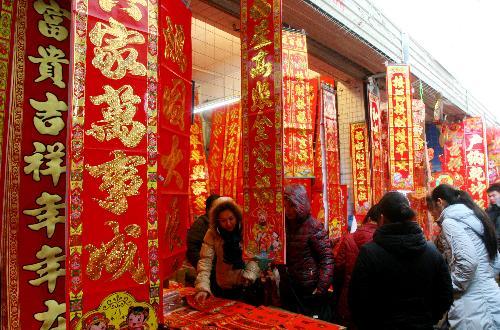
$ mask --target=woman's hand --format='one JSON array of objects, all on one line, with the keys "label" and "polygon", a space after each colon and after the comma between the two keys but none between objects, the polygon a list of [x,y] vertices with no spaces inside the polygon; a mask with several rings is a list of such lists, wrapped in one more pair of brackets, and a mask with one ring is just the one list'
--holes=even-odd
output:
[{"label": "woman's hand", "polygon": [[204,304],[205,301],[209,295],[209,293],[205,291],[200,291],[196,293],[195,297],[195,301],[196,301],[200,304]]}]

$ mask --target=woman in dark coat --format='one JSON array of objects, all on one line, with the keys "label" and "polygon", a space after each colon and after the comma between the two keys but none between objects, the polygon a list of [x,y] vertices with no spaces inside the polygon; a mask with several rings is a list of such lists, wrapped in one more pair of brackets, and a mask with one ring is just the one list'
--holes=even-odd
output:
[{"label": "woman in dark coat", "polygon": [[451,279],[446,262],[431,242],[427,243],[421,229],[415,221],[415,213],[410,207],[408,199],[399,192],[390,192],[384,195],[380,202],[382,226],[375,232],[373,242],[364,245],[361,249],[352,275],[349,294],[349,303],[353,319],[359,329],[433,329],[433,325],[437,323],[448,309],[453,301]]}]

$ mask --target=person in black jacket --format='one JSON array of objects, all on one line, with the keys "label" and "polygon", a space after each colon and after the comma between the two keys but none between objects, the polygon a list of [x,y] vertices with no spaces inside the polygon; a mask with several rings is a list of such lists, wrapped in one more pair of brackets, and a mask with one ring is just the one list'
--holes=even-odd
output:
[{"label": "person in black jacket", "polygon": [[451,278],[446,262],[434,246],[426,241],[421,229],[415,221],[415,213],[410,207],[408,199],[400,192],[388,192],[380,201],[382,226],[376,230],[373,242],[367,244],[362,247],[353,270],[349,294],[349,303],[353,319],[360,330],[365,329],[433,329],[433,325],[437,323],[453,302]]},{"label": "person in black jacket", "polygon": [[487,190],[488,197],[490,205],[486,210],[489,217],[493,223],[495,227],[497,238],[498,246],[500,250],[500,181],[491,185]]},{"label": "person in black jacket", "polygon": [[203,241],[206,233],[209,227],[209,221],[208,214],[211,207],[214,201],[218,199],[220,196],[216,194],[211,194],[206,200],[206,213],[198,217],[188,231],[187,236],[187,246],[186,257],[189,263],[195,268],[197,267],[198,261],[200,258],[200,252]]}]

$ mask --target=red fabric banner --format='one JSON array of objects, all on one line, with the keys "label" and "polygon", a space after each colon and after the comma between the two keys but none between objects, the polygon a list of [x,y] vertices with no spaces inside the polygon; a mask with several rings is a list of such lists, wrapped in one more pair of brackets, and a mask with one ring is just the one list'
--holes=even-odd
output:
[{"label": "red fabric banner", "polygon": [[221,168],[224,146],[224,139],[226,123],[226,107],[223,108],[212,110],[212,122],[208,158],[208,164],[211,193],[221,195]]},{"label": "red fabric banner", "polygon": [[479,206],[484,209],[488,206],[488,200],[486,190],[488,187],[488,167],[486,151],[486,131],[482,119],[479,117],[471,117],[464,120],[465,163],[466,189]]},{"label": "red fabric banner", "polygon": [[489,178],[490,184],[500,181],[500,127],[488,127],[487,130],[487,146]]},{"label": "red fabric banner", "polygon": [[389,190],[403,190],[410,191],[414,189],[414,173],[412,121],[411,92],[410,70],[408,65],[389,65],[387,69],[388,108],[389,130],[389,171],[390,175]]},{"label": "red fabric banner", "polygon": [[314,131],[313,120],[310,102],[310,98],[308,94],[308,58],[307,50],[306,35],[300,32],[284,30],[282,35],[283,47],[282,53],[283,77],[283,114],[284,142],[283,146],[284,170],[285,177],[312,178],[314,173],[313,162],[313,137]]},{"label": "red fabric banner", "polygon": [[201,118],[201,115],[194,115],[194,122],[191,126],[190,131],[190,197],[191,222],[195,217],[205,213],[205,203],[210,191],[208,171],[205,152]]},{"label": "red fabric banner", "polygon": [[[2,74],[9,74],[8,65],[11,46],[14,52],[14,60],[12,64],[12,98],[8,107],[6,132],[5,159],[5,195],[2,219],[2,284],[2,328],[13,329],[66,328],[64,277],[66,273],[64,243],[65,234],[66,146],[66,124],[68,108],[68,94],[67,87],[70,57],[70,3],[65,1],[16,1],[17,8],[9,1],[2,1],[2,27],[0,31],[3,48],[0,53],[0,66]],[[3,90],[1,103],[2,111],[8,94],[8,80],[2,78],[0,86]],[[11,44],[11,28],[16,32],[16,44]],[[11,26],[14,14],[16,22],[15,27]]]},{"label": "red fabric banner", "polygon": [[283,138],[281,58],[282,53],[281,44],[281,0],[242,0],[241,5],[242,61],[243,172],[244,202],[244,258],[261,257],[274,259],[275,263],[283,263],[285,259],[284,236],[285,238],[283,203]]},{"label": "red fabric banner", "polygon": [[229,196],[236,200],[237,198],[237,187],[243,185],[239,181],[238,168],[243,165],[239,160],[241,144],[241,106],[239,102],[235,104],[227,107],[225,113],[224,142],[222,162],[217,166],[221,166],[220,194],[224,196]]},{"label": "red fabric banner", "polygon": [[385,193],[386,189],[385,172],[386,172],[384,164],[384,146],[382,138],[383,128],[381,118],[380,101],[378,96],[373,93],[369,92],[368,96],[370,119],[371,152],[371,173],[372,199],[374,203],[377,203]]},{"label": "red fabric banner", "polygon": [[367,132],[367,124],[363,122],[358,123],[350,123],[350,144],[352,168],[354,211],[354,215],[366,215],[371,206],[371,196],[369,160],[369,144]]},{"label": "red fabric banner", "polygon": [[442,165],[442,171],[440,172],[433,173],[433,180],[431,183],[431,188],[443,183],[450,184],[460,189],[465,189],[465,171],[464,126],[463,122],[443,124],[441,128],[441,135],[443,143],[443,155],[440,157]]}]

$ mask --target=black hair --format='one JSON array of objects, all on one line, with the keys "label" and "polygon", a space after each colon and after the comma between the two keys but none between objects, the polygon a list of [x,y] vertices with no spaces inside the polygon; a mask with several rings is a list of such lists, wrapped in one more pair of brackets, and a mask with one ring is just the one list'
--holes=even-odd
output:
[{"label": "black hair", "polygon": [[219,198],[220,198],[220,195],[216,194],[212,194],[206,199],[205,206],[206,204],[205,211],[206,209],[206,214],[208,214],[213,203],[213,202]]},{"label": "black hair", "polygon": [[378,204],[380,207],[380,211],[383,215],[390,223],[410,221],[415,218],[416,214],[411,208],[408,200],[405,195],[399,192],[393,191],[394,192],[389,192],[384,195]]},{"label": "black hair", "polygon": [[495,191],[500,193],[500,182],[496,182],[498,183],[494,183],[489,186],[487,190],[487,193],[490,193]]},{"label": "black hair", "polygon": [[376,221],[377,223],[380,219],[381,211],[380,206],[379,204],[375,204],[370,208],[363,221],[363,223],[367,223],[371,221]]},{"label": "black hair", "polygon": [[497,250],[497,240],[495,230],[493,223],[489,218],[485,211],[478,206],[467,192],[459,190],[447,184],[441,184],[434,189],[432,193],[432,198],[435,203],[439,199],[446,201],[449,205],[458,204],[463,204],[474,212],[475,216],[481,221],[484,229],[484,233],[482,239],[488,252],[490,260],[494,260],[496,258]]}]

